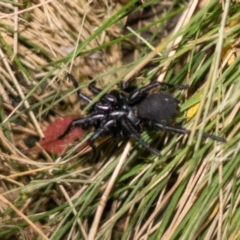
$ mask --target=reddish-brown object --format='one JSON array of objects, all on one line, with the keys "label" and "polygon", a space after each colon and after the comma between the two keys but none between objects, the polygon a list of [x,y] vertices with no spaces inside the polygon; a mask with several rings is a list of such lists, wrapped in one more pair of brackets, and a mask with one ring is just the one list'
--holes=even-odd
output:
[{"label": "reddish-brown object", "polygon": [[[59,136],[64,133],[64,132],[67,128],[69,125],[75,118],[67,117],[63,117],[56,120],[48,126],[44,132],[45,138],[38,143],[42,146],[42,148],[48,152],[53,153],[58,156],[61,156],[65,154],[70,148],[70,147],[75,145],[80,142],[84,134],[84,130],[82,128],[78,127],[72,129],[69,134],[62,139],[58,139]],[[87,143],[88,142],[84,142],[79,148],[77,148],[76,152],[79,152],[86,147]]]}]

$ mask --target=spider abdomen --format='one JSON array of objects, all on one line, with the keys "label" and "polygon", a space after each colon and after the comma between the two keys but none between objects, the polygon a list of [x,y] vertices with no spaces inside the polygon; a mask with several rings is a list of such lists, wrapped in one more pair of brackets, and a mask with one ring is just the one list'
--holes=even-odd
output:
[{"label": "spider abdomen", "polygon": [[166,92],[157,92],[159,93],[154,93],[150,95],[149,95],[138,105],[138,109],[137,113],[139,118],[146,120],[154,121],[158,122],[165,121],[172,119],[177,112],[178,108],[178,105],[176,99],[170,94]]}]

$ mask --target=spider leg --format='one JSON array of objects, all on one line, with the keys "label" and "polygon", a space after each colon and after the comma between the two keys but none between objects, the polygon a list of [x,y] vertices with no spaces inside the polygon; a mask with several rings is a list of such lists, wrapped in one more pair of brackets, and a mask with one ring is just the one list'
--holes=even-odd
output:
[{"label": "spider leg", "polygon": [[132,85],[130,85],[129,81],[124,81],[126,82],[123,81],[119,83],[120,89],[125,92],[128,93],[129,93],[137,89],[137,87]]},{"label": "spider leg", "polygon": [[101,120],[105,118],[105,115],[101,114],[98,114],[84,118],[77,119],[72,121],[68,126],[66,130],[65,129],[64,133],[59,136],[58,139],[61,139],[65,137],[71,130],[72,129],[78,126],[89,126],[93,125],[94,121],[99,120]]},{"label": "spider leg", "polygon": [[[112,93],[114,92],[112,90],[110,93],[103,96],[101,100],[102,100],[107,104],[113,104],[117,103],[117,100],[116,95],[115,97]],[[93,82],[89,84],[89,90],[96,95],[100,93],[101,93],[102,89],[96,87],[95,82]]]},{"label": "spider leg", "polygon": [[88,142],[91,147],[93,152],[92,154],[93,158],[92,162],[97,162],[99,160],[100,156],[100,152],[98,148],[96,146],[94,142],[100,137],[109,131],[109,127],[110,127],[116,123],[116,121],[114,120],[110,120],[108,121],[92,135],[88,140]]},{"label": "spider leg", "polygon": [[95,82],[91,82],[88,87],[90,91],[96,95],[100,93],[102,90],[103,89],[101,89],[97,87],[96,88],[96,83]]},{"label": "spider leg", "polygon": [[106,130],[104,129],[100,129],[96,131],[88,140],[88,142],[92,149],[92,162],[97,162],[99,160],[100,156],[100,152],[98,148],[97,147],[94,142],[96,141],[96,139],[100,137]]},{"label": "spider leg", "polygon": [[[84,102],[90,103],[92,100],[90,97],[85,94],[83,94],[79,89],[77,90],[77,94],[79,98],[80,99],[86,101]],[[78,83],[77,82],[73,76],[72,74],[67,73],[66,75],[69,79],[70,80],[71,80],[75,88],[78,88]]]},{"label": "spider leg", "polygon": [[128,101],[133,104],[139,100],[149,92],[150,90],[159,86],[164,86],[169,88],[180,89],[185,89],[189,87],[186,85],[176,85],[162,82],[158,82],[156,81],[154,82],[153,82],[148,85],[138,89],[134,90],[133,93],[130,94],[128,98]]},{"label": "spider leg", "polygon": [[[153,127],[161,129],[168,131],[174,132],[176,133],[190,135],[191,131],[184,128],[177,127],[173,127],[165,125],[160,123],[154,122],[153,121],[150,125]],[[210,138],[216,141],[222,142],[226,142],[227,141],[223,138],[213,135],[207,133],[203,133],[202,136],[204,138]]]},{"label": "spider leg", "polygon": [[141,139],[137,131],[131,124],[128,120],[124,119],[123,121],[122,119],[122,124],[127,131],[128,131],[131,137],[137,141],[144,147],[153,154],[159,157],[161,156],[161,155],[158,150],[154,148],[149,145],[144,141]]}]

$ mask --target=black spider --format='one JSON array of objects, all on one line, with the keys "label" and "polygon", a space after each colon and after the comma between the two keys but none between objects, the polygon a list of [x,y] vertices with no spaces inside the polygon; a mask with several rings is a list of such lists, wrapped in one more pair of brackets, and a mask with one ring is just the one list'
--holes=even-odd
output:
[{"label": "black spider", "polygon": [[[109,135],[122,138],[131,137],[140,143],[144,147],[152,153],[160,157],[160,154],[158,150],[150,146],[140,138],[140,134],[143,130],[154,129],[160,129],[176,133],[189,135],[191,131],[184,128],[167,125],[168,122],[176,115],[178,108],[178,102],[170,93],[162,91],[155,93],[149,94],[149,91],[160,86],[177,89],[185,89],[189,86],[181,85],[176,85],[155,81],[146,86],[142,87],[138,89],[125,83],[121,83],[121,91],[113,90],[101,97],[99,101],[92,105],[86,117],[73,120],[63,134],[59,136],[59,139],[63,138],[69,133],[71,129],[78,126],[84,129],[94,128],[95,130],[88,140],[89,145],[92,147],[94,161],[98,160],[100,156],[99,149],[95,146],[95,142],[100,136]],[[209,138],[221,142],[225,142],[224,138],[219,137],[207,133],[203,133],[203,138]],[[79,98],[87,103],[91,103],[92,99],[78,90],[77,93]],[[89,90],[95,95],[99,94],[102,90],[96,87],[94,82],[89,85]],[[78,85],[72,74],[67,74],[67,76],[73,83],[76,89]]]}]

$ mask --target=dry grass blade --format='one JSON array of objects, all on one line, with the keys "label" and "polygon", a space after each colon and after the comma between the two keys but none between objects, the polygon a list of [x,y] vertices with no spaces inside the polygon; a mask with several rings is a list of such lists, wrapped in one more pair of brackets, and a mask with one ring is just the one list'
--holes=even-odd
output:
[{"label": "dry grass blade", "polygon": [[1,201],[7,204],[11,208],[20,216],[31,226],[32,226],[32,227],[43,239],[48,240],[50,239],[40,230],[42,229],[40,229],[31,221],[30,220],[30,219],[23,214],[10,202],[4,197],[1,194],[0,197]]},{"label": "dry grass blade", "polygon": [[[90,1],[53,1],[0,1],[0,196],[0,212],[1,218],[0,239],[94,239],[98,240],[123,239],[183,239],[239,239],[239,223],[240,131],[239,33],[240,29],[240,6],[238,1],[220,1],[216,0],[200,2],[196,0],[186,1]],[[83,128],[69,141],[60,137],[73,119],[84,118],[91,110],[93,104],[112,89],[120,90],[120,81],[128,81],[140,88],[154,80],[179,85],[188,85],[189,89],[169,89],[162,87],[151,91],[168,91],[179,103],[179,114],[168,124],[190,130],[186,135],[148,129],[134,133],[135,140],[139,137],[163,156],[158,158],[149,152],[137,141],[107,136],[96,142],[101,158],[96,162],[92,163],[92,149],[86,142],[96,129]],[[204,133],[226,139],[227,143],[222,143],[200,137]],[[93,99],[89,105],[78,99],[82,92]],[[89,83],[95,83],[100,90],[95,96],[88,88]],[[139,120],[139,105],[129,106]],[[122,102],[129,93],[123,90],[119,95]],[[75,78],[74,86],[67,76],[70,72]],[[141,120],[135,124],[142,130],[145,126]],[[119,136],[126,135],[121,128]],[[60,132],[56,124],[59,119]],[[84,150],[79,148],[86,143]]]},{"label": "dry grass blade", "polygon": [[91,240],[95,239],[95,237],[98,227],[101,217],[107,203],[107,200],[115,182],[123,165],[126,160],[127,156],[129,153],[131,146],[131,142],[128,142],[118,163],[110,179],[104,192],[103,193],[99,202],[98,208],[97,208],[93,223],[90,230],[89,234],[88,239]]}]

